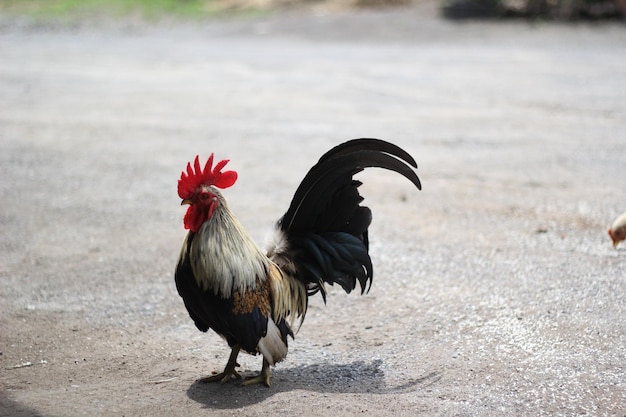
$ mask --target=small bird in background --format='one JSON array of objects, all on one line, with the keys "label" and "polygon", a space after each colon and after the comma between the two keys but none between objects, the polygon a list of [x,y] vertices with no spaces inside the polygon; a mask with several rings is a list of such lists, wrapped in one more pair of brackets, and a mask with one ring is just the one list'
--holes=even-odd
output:
[{"label": "small bird in background", "polygon": [[616,247],[620,241],[626,240],[626,212],[616,218],[608,230],[608,233],[613,242],[613,246]]},{"label": "small bird in background", "polygon": [[193,164],[189,163],[178,181],[178,193],[184,205],[189,205],[184,218],[184,225],[189,231],[184,241],[175,273],[177,290],[197,328],[204,332],[212,329],[227,341],[232,350],[224,372],[204,378],[200,382],[228,381],[234,377],[239,379],[237,357],[241,350],[255,355],[260,353],[264,359],[259,376],[244,379],[242,385],[258,383],[270,386],[270,367],[285,358],[288,347],[287,336],[294,337],[293,328],[302,324],[308,307],[308,297],[319,292],[326,303],[326,284],[338,284],[349,294],[359,284],[362,293],[370,288],[373,276],[372,262],[368,253],[368,228],[372,220],[371,209],[360,205],[363,199],[357,190],[362,183],[352,178],[367,167],[379,167],[397,172],[410,180],[420,190],[421,182],[411,167],[418,168],[415,160],[404,150],[388,142],[376,139],[355,139],[335,147],[322,156],[306,175],[297,189],[288,209],[276,225],[272,242],[265,252],[260,249],[234,215],[220,189],[231,187],[237,179],[236,171],[222,171],[229,160],[222,160],[213,167],[213,153],[202,168],[197,155]]}]

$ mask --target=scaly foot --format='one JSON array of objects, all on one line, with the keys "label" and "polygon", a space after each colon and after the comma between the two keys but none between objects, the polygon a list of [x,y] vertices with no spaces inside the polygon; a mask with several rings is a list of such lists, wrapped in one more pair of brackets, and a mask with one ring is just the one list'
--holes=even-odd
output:
[{"label": "scaly foot", "polygon": [[260,374],[254,377],[247,378],[242,381],[241,385],[244,386],[250,385],[258,383],[263,383],[266,387],[270,387],[270,366],[268,362],[264,358],[262,369]]},{"label": "scaly foot", "polygon": [[202,378],[197,381],[203,383],[210,383],[219,381],[225,383],[229,381],[234,377],[238,379],[242,379],[242,378],[235,368],[240,366],[236,361],[238,354],[240,350],[239,345],[232,348],[230,357],[228,362],[223,372],[218,374],[207,377]]}]

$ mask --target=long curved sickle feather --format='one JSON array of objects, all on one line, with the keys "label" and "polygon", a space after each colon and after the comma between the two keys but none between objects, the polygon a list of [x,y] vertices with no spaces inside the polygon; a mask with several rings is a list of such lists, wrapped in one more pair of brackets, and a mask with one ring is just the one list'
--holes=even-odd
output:
[{"label": "long curved sickle feather", "polygon": [[417,164],[413,157],[404,150],[396,145],[389,142],[373,138],[361,138],[359,139],[353,139],[336,146],[320,157],[318,164],[330,158],[360,150],[370,150],[387,153],[395,156],[403,160],[413,167],[417,169]]},{"label": "long curved sickle feather", "polygon": [[[299,219],[307,220],[315,219],[315,212],[319,212],[332,195],[332,190],[343,177],[343,181],[350,180],[353,175],[369,167],[377,167],[395,171],[409,179],[420,190],[421,184],[418,177],[405,161],[414,166],[417,165],[410,155],[397,146],[378,139],[357,139],[340,145],[323,155],[319,162],[308,172],[298,188],[286,213],[281,222],[281,228],[286,232],[295,227],[300,230],[309,228],[313,225],[299,222]],[[391,155],[399,155],[403,159],[399,159]],[[301,212],[302,207],[308,208],[305,212]]]}]

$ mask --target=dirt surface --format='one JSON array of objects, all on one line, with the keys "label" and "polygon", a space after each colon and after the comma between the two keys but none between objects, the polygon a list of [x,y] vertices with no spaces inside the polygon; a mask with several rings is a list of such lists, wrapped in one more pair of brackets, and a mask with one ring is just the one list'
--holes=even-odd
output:
[{"label": "dirt surface", "polygon": [[[625,416],[626,409],[626,245],[614,250],[605,231],[611,220],[626,209],[626,105],[626,28],[622,25],[574,25],[480,22],[455,25],[439,20],[431,3],[412,8],[335,14],[292,12],[200,23],[91,22],[68,28],[3,19],[0,24],[0,366],[0,416],[39,416],[372,415],[383,416],[428,415]],[[340,141],[363,136],[384,138],[407,148],[417,159],[424,190],[419,193],[402,177],[375,169],[361,175],[366,203],[375,211],[371,235],[375,275],[372,291],[363,297],[331,289],[327,306],[317,297],[311,300],[309,313],[284,362],[274,368],[271,388],[197,383],[197,379],[225,366],[229,349],[217,335],[197,332],[176,292],[172,275],[184,233],[176,183],[184,164],[198,153],[231,159],[230,167],[239,171],[240,181],[226,192],[235,213],[260,242],[286,208],[300,179],[321,154]],[[242,354],[240,362],[246,376],[260,371],[261,358]]]}]

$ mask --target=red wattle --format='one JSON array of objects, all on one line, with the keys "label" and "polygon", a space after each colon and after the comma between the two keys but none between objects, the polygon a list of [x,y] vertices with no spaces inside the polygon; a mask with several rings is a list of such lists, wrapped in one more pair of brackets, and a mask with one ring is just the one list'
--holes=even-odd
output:
[{"label": "red wattle", "polygon": [[192,232],[196,233],[200,228],[204,222],[207,218],[206,213],[203,213],[202,210],[198,210],[196,206],[190,205],[188,208],[186,213],[184,217],[184,227]]},{"label": "red wattle", "polygon": [[188,208],[186,213],[184,217],[184,227],[194,233],[198,232],[204,222],[211,218],[219,204],[216,198],[207,206],[200,206],[196,204],[191,204]]}]

